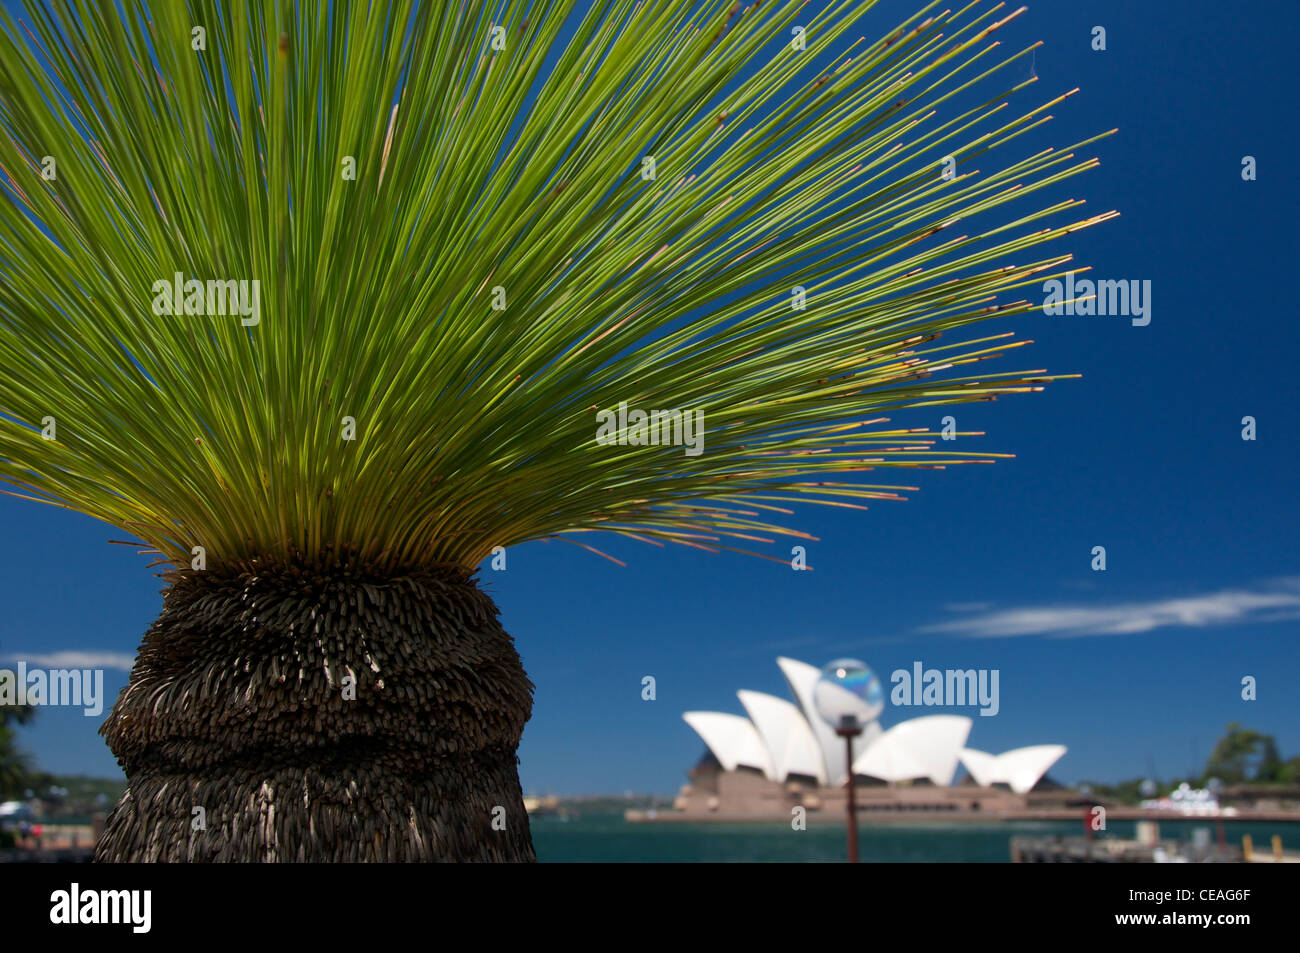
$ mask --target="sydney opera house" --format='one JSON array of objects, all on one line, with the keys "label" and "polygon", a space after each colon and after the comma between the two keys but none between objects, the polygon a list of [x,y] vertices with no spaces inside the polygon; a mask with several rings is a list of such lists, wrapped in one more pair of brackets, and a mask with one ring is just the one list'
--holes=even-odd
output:
[{"label": "sydney opera house", "polygon": [[[691,783],[683,787],[674,804],[678,817],[717,818],[790,817],[793,806],[843,815],[850,758],[845,741],[817,713],[813,695],[822,670],[791,658],[776,659],[798,704],[764,693],[742,690],[737,694],[748,717],[720,712],[691,711],[682,716],[708,746],[702,761],[689,773]],[[853,743],[851,768],[856,782],[858,810],[864,814],[936,812],[983,816],[1020,813],[1063,802],[1062,789],[1042,782],[1049,768],[1067,752],[1062,745],[1035,745],[995,755],[965,746],[973,725],[971,718],[947,714],[911,718],[885,729],[873,720]],[[955,783],[959,766],[965,770],[961,783]]]}]

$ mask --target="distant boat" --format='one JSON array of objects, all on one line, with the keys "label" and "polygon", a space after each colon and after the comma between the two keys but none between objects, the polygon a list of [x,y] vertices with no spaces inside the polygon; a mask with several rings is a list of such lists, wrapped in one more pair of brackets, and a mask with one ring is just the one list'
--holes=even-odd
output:
[{"label": "distant boat", "polygon": [[34,811],[30,805],[22,801],[8,801],[0,804],[0,826],[13,828],[22,822],[34,822],[36,818]]}]

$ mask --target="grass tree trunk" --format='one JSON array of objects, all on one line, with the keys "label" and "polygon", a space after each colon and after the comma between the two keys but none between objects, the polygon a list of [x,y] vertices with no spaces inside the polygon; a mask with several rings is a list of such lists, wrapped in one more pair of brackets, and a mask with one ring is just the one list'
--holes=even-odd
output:
[{"label": "grass tree trunk", "polygon": [[191,573],[178,577],[165,594],[163,612],[144,637],[131,677],[101,730],[128,776],[127,790],[109,817],[96,859],[113,861],[535,861],[517,770],[517,746],[531,710],[532,691],[511,638],[498,623],[496,606],[464,571],[421,572],[381,578],[343,569],[326,572],[294,569],[253,574]]}]

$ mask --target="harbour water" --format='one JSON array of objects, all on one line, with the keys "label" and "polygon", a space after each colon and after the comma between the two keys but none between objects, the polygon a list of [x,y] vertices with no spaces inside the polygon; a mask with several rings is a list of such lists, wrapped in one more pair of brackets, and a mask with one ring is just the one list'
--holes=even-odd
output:
[{"label": "harbour water", "polygon": [[[806,830],[793,831],[788,823],[627,823],[619,813],[593,813],[569,817],[544,816],[531,818],[531,828],[539,862],[837,862],[845,858],[845,829],[840,825],[825,823],[810,824]],[[1014,835],[1079,837],[1083,832],[1081,822],[1030,821],[982,824],[937,821],[859,827],[862,862],[1010,862],[1010,838]],[[1273,835],[1281,835],[1285,850],[1300,850],[1300,823],[1253,823],[1232,821],[1225,825],[1227,841],[1240,845],[1242,836],[1250,834],[1258,848],[1267,851]],[[1192,840],[1195,828],[1207,828],[1214,837],[1212,819],[1161,821],[1160,834],[1166,840]],[[1134,838],[1134,822],[1115,821],[1099,837]]]}]

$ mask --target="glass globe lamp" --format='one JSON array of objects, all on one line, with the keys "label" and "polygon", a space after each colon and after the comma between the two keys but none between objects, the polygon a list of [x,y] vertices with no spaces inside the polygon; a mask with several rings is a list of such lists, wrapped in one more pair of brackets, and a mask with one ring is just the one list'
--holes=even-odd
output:
[{"label": "glass globe lamp", "polygon": [[823,667],[821,675],[814,687],[814,703],[820,717],[837,730],[859,731],[878,717],[884,707],[884,698],[880,680],[866,664],[856,659],[843,658],[831,662]]}]

